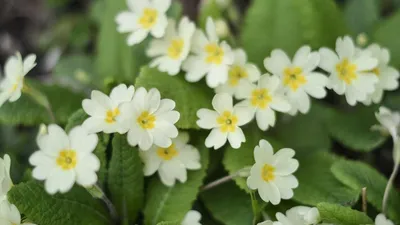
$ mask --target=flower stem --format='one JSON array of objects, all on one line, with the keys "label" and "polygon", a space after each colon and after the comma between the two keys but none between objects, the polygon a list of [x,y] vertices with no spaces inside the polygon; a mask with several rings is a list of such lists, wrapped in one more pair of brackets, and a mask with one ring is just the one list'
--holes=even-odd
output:
[{"label": "flower stem", "polygon": [[230,175],[223,177],[212,182],[206,185],[201,188],[201,191],[205,191],[213,188],[220,185],[230,181],[237,177],[243,177],[248,176],[248,173],[249,167],[247,167],[242,169],[241,169]]},{"label": "flower stem", "polygon": [[394,180],[399,171],[400,167],[400,161],[396,159],[393,171],[386,186],[382,203],[382,210],[383,214],[386,214],[387,208],[387,201],[388,203],[389,194],[393,185]]},{"label": "flower stem", "polygon": [[55,123],[56,121],[51,105],[46,95],[29,85],[25,83],[22,90],[23,92],[28,94],[29,95],[39,104],[45,108],[49,115],[50,119],[52,123]]},{"label": "flower stem", "polygon": [[98,184],[96,184],[90,188],[87,188],[88,191],[93,197],[101,199],[106,205],[110,213],[111,217],[114,222],[118,220],[118,216],[115,207],[108,197],[105,194],[101,188]]}]

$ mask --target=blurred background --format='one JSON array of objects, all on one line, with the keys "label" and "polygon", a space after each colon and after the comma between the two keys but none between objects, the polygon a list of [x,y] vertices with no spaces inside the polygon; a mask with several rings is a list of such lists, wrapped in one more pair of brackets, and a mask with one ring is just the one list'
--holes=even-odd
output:
[{"label": "blurred background", "polygon": [[[125,71],[109,71],[105,68],[95,68],[95,56],[99,48],[105,49],[109,46],[115,46],[117,42],[111,41],[102,45],[98,39],[114,35],[110,40],[118,40],[121,44],[121,51],[131,51],[143,53],[143,46],[137,46],[133,50],[124,45],[123,36],[116,33],[114,21],[109,20],[110,16],[106,7],[105,0],[0,0],[0,64],[2,68],[5,60],[19,50],[23,55],[34,53],[38,56],[38,66],[28,75],[38,79],[42,82],[51,82],[66,86],[80,92],[87,93],[95,87],[114,84],[117,80],[109,79],[96,79],[97,71],[112,72],[121,74]],[[400,6],[400,0],[338,0],[337,5],[343,13],[350,34],[361,43],[369,38],[369,34],[375,29],[376,24],[394,16]],[[228,31],[227,39],[234,42],[240,34],[241,27],[246,10],[253,1],[249,0],[175,0],[172,14],[177,15],[181,13],[187,15],[193,20],[203,21],[206,15],[222,14],[225,19]],[[35,138],[37,131],[37,127],[29,126],[8,126],[0,125],[0,151],[2,156],[6,152],[11,155],[13,164],[12,172],[15,182],[21,180],[28,165],[27,159],[31,152],[36,149]],[[340,145],[334,145],[334,149],[338,153],[354,159],[370,157],[366,160],[377,166],[381,171],[387,175],[391,172],[392,166],[391,144],[387,143],[379,150],[368,156],[355,152],[347,151]],[[149,61],[143,54],[139,56],[130,62],[132,68],[131,73],[137,73],[140,66]],[[122,6],[118,3],[114,11]],[[215,4],[219,9],[215,13]],[[396,30],[400,32],[400,23]],[[398,40],[397,46],[400,46],[400,37]],[[108,60],[119,60],[117,59],[104,59]]]}]

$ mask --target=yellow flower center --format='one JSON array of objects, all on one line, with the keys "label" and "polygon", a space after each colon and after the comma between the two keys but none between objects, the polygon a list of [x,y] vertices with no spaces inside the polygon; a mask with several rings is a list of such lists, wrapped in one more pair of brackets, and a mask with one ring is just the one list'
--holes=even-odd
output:
[{"label": "yellow flower center", "polygon": [[348,59],[346,58],[336,65],[336,70],[338,74],[339,79],[343,80],[344,81],[348,84],[351,84],[353,80],[355,80],[357,77],[356,72],[357,66],[354,64],[350,63]]},{"label": "yellow flower center", "polygon": [[157,155],[161,158],[168,161],[169,160],[170,160],[178,155],[178,151],[176,149],[175,144],[173,144],[167,148],[158,148],[157,151]]},{"label": "yellow flower center", "polygon": [[141,17],[140,17],[138,22],[143,28],[148,29],[152,28],[156,23],[158,18],[158,11],[154,9],[150,8],[145,8]]},{"label": "yellow flower center", "polygon": [[10,92],[12,92],[16,91],[20,83],[21,81],[22,83],[23,78],[22,76],[18,76],[16,81],[10,89]]},{"label": "yellow flower center", "polygon": [[155,126],[156,117],[148,112],[149,111],[145,111],[141,113],[141,114],[137,119],[137,123],[144,129],[153,129]]},{"label": "yellow flower center", "polygon": [[234,65],[234,67],[233,65],[229,71],[229,78],[228,82],[230,86],[237,86],[240,80],[241,79],[249,77],[247,72],[243,67],[236,65]]},{"label": "yellow flower center", "polygon": [[173,59],[179,59],[183,50],[184,44],[184,40],[180,38],[172,40],[170,46],[168,48],[168,56]]},{"label": "yellow flower center", "polygon": [[283,82],[285,86],[287,86],[294,91],[295,91],[302,85],[306,84],[307,82],[307,80],[303,73],[302,69],[299,67],[296,67],[292,68],[286,68],[284,71],[284,75]]},{"label": "yellow flower center", "polygon": [[106,115],[105,122],[111,124],[116,122],[116,118],[120,113],[119,109],[117,108],[113,109],[115,110],[108,110],[106,113]]},{"label": "yellow flower center", "polygon": [[64,170],[70,170],[76,167],[77,161],[76,152],[73,150],[62,150],[56,160],[57,165],[61,167]]},{"label": "yellow flower center", "polygon": [[261,172],[261,176],[264,181],[269,182],[274,181],[275,179],[275,168],[272,166],[268,164],[266,164],[262,167]]},{"label": "yellow flower center", "polygon": [[265,109],[269,104],[272,100],[272,98],[270,95],[268,90],[264,88],[260,89],[256,89],[252,91],[251,102],[252,106],[257,107],[263,109]]},{"label": "yellow flower center", "polygon": [[237,125],[238,120],[237,116],[233,115],[231,112],[227,111],[224,111],[217,119],[217,123],[222,126],[220,128],[222,132],[234,132],[236,128],[236,123]]},{"label": "yellow flower center", "polygon": [[370,71],[376,75],[376,76],[380,76],[380,72],[379,68],[375,68]]},{"label": "yellow flower center", "polygon": [[210,43],[205,46],[205,52],[207,53],[206,62],[209,64],[221,64],[223,60],[224,54],[224,52],[222,48],[218,45],[214,43]]}]

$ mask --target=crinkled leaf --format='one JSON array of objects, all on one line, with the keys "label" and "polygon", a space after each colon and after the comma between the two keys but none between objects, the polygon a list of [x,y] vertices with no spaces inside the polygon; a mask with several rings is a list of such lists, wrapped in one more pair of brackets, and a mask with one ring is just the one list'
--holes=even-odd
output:
[{"label": "crinkled leaf", "polygon": [[373,41],[378,43],[387,48],[390,50],[391,58],[391,64],[399,69],[400,65],[400,42],[398,38],[398,29],[400,26],[400,11],[397,11],[396,13],[386,20],[381,23],[375,31],[373,35]]},{"label": "crinkled leaf", "polygon": [[315,152],[310,154],[302,154],[295,156],[299,161],[300,166],[298,170],[295,174],[299,181],[299,187],[294,190],[294,200],[306,205],[316,206],[318,203],[323,202],[336,203],[346,205],[353,205],[358,199],[360,190],[354,190],[344,185],[334,177],[330,169],[335,160],[334,156],[326,152]]},{"label": "crinkled leaf", "polygon": [[161,221],[181,221],[189,210],[191,209],[192,205],[196,198],[200,188],[203,183],[203,179],[205,178],[209,159],[208,150],[204,146],[204,138],[195,137],[197,144],[195,144],[201,155],[201,163],[202,167],[200,170],[188,171],[188,180],[184,183],[177,182],[173,187],[168,187],[163,184],[158,177],[153,177],[148,185],[144,210],[145,225],[155,225]]},{"label": "crinkled leaf", "polygon": [[[255,148],[259,143],[260,139],[266,139],[271,143],[274,148],[275,153],[279,148],[283,146],[272,137],[268,136],[257,128],[256,126],[250,126],[242,130],[246,136],[246,142],[241,144],[243,145],[238,149],[233,149],[231,146],[227,147],[223,160],[223,164],[225,168],[231,175],[236,173],[240,170],[246,167],[251,167],[255,163],[253,153]],[[242,189],[248,192],[249,190],[246,183],[246,178],[241,177],[237,177],[235,180],[236,184]]]},{"label": "crinkled leaf", "polygon": [[241,225],[252,224],[253,218],[252,206],[250,196],[241,190],[236,186],[232,183],[227,183],[206,191],[200,196],[211,215],[216,219],[222,223],[226,225]]},{"label": "crinkled leaf", "polygon": [[143,208],[144,190],[144,183],[143,168],[141,160],[139,156],[137,147],[131,147],[128,143],[125,135],[115,134],[112,141],[112,155],[109,163],[108,186],[111,196],[111,198],[118,211],[120,216],[125,220],[133,221],[137,218],[139,211]]},{"label": "crinkled leaf", "polygon": [[376,0],[365,0],[361,1],[355,0],[351,0],[346,2],[344,13],[346,21],[349,27],[355,35],[362,33],[370,33],[376,24],[379,20],[380,6],[380,1]]},{"label": "crinkled leaf", "polygon": [[327,0],[323,1],[317,0],[255,0],[248,10],[241,38],[242,38],[243,45],[248,54],[250,60],[262,67],[264,58],[275,48],[281,48],[289,54],[293,54],[301,46],[305,44],[311,45],[314,49],[324,46],[332,47],[335,43],[336,38],[346,33],[346,28],[344,23],[343,16],[335,4],[334,0]]},{"label": "crinkled leaf", "polygon": [[351,208],[335,204],[327,203],[321,203],[317,205],[322,221],[326,223],[330,223],[338,225],[357,225],[374,224],[372,220],[365,213],[351,209]]},{"label": "crinkled leaf", "polygon": [[371,131],[372,126],[377,123],[374,113],[377,110],[376,107],[368,107],[360,106],[348,112],[346,111],[336,111],[331,114],[326,121],[328,126],[329,131],[333,138],[345,146],[353,150],[358,151],[367,152],[373,150],[382,144],[387,138],[383,136],[378,132]]},{"label": "crinkled leaf", "polygon": [[13,187],[8,194],[9,201],[17,207],[21,213],[27,216],[29,220],[41,225],[53,225],[57,224],[68,225],[84,224],[97,225],[109,225],[111,222],[107,211],[100,201],[93,198],[84,188],[76,186],[67,193],[65,194],[57,194],[53,196],[50,195],[44,190],[43,185],[35,181],[29,181],[26,183],[21,183]]},{"label": "crinkled leaf", "polygon": [[[7,102],[0,108],[0,124],[17,125],[37,125],[42,123],[49,124],[51,121],[48,111],[44,107],[40,105],[30,96],[24,93],[23,93],[20,99],[13,103]],[[76,93],[66,88],[55,85],[45,85],[29,79],[24,79],[27,83],[47,96],[52,108],[57,123],[61,124],[65,124],[72,113],[81,107],[81,102],[84,97],[81,93]]]},{"label": "crinkled leaf", "polygon": [[[332,169],[334,176],[346,185],[355,190],[360,190],[365,187],[367,188],[367,200],[376,208],[381,211],[382,209],[382,201],[386,185],[388,180],[376,170],[370,166],[362,162],[350,161],[341,160],[333,164]],[[399,212],[400,206],[400,194],[396,189],[392,189],[389,196],[388,200],[387,215],[396,223],[400,223],[400,216]]]},{"label": "crinkled leaf", "polygon": [[213,91],[201,85],[189,83],[185,81],[182,74],[179,74],[175,76],[170,76],[166,73],[161,72],[156,69],[151,69],[146,67],[141,70],[140,76],[136,80],[136,87],[144,87],[148,90],[152,88],[157,88],[160,92],[162,98],[168,98],[174,100],[176,103],[176,109],[180,114],[180,118],[176,125],[178,128],[185,129],[198,129],[196,123],[197,119],[196,113],[201,108],[211,108],[211,103],[213,95]]}]

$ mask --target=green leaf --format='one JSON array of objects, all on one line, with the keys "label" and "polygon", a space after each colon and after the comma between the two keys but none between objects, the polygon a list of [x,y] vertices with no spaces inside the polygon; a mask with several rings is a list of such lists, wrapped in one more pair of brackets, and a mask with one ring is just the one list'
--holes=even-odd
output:
[{"label": "green leaf", "polygon": [[398,39],[398,33],[397,31],[400,26],[400,11],[398,11],[388,19],[380,24],[373,34],[373,41],[382,45],[390,50],[391,58],[391,64],[396,67],[400,69],[400,42]]},{"label": "green leaf", "polygon": [[204,29],[206,26],[206,22],[208,17],[210,17],[214,19],[217,19],[223,17],[222,12],[216,1],[217,0],[211,0],[203,2],[200,8],[199,15],[199,26]]},{"label": "green leaf", "polygon": [[107,212],[99,200],[94,199],[84,188],[76,186],[67,193],[65,194],[57,194],[52,196],[47,194],[42,185],[35,181],[30,181],[26,183],[21,183],[13,187],[8,194],[8,200],[18,208],[21,213],[25,215],[29,220],[41,225],[53,225],[57,224],[68,225],[84,224],[97,225],[109,225],[111,222]]},{"label": "green leaf", "polygon": [[380,1],[376,0],[365,0],[361,1],[355,0],[351,0],[346,2],[344,13],[346,21],[349,27],[355,35],[362,33],[370,33],[376,24],[379,20],[380,15]]},{"label": "green leaf", "polygon": [[178,74],[177,76],[170,76],[166,73],[161,72],[156,69],[151,69],[145,66],[136,81],[136,87],[143,87],[147,89],[156,88],[160,91],[162,98],[168,98],[174,100],[176,103],[176,109],[180,114],[180,118],[176,125],[178,128],[185,129],[199,129],[196,123],[197,119],[196,113],[201,108],[211,108],[211,103],[213,95],[213,91],[203,86],[196,84],[192,84],[185,81],[182,74]]},{"label": "green leaf", "polygon": [[312,150],[330,149],[331,145],[331,142],[328,130],[324,121],[324,116],[329,113],[330,109],[320,104],[313,102],[311,109],[307,114],[300,114],[294,117],[288,116],[284,116],[275,128],[277,139],[287,147],[293,148],[297,151],[301,150],[309,153],[311,149]]},{"label": "green leaf", "polygon": [[200,152],[201,156],[201,163],[202,167],[200,170],[192,171],[188,171],[188,180],[184,183],[177,183],[172,187],[168,187],[163,184],[158,177],[153,177],[150,181],[147,189],[146,202],[144,209],[145,225],[155,225],[161,221],[181,221],[189,210],[191,209],[192,205],[196,198],[200,188],[206,175],[209,159],[208,150],[204,146],[204,137],[200,138],[196,138],[197,143],[194,144]]},{"label": "green leaf", "polygon": [[[269,141],[273,146],[275,151],[280,150],[281,145],[272,138],[267,136],[255,126],[249,126],[242,131],[246,134],[246,142],[241,145],[240,149],[233,149],[231,146],[227,147],[223,160],[223,164],[225,168],[229,173],[231,175],[246,167],[251,167],[255,163],[253,155],[254,149],[259,143],[260,139],[265,139]],[[238,177],[234,180],[239,187],[247,192],[249,192],[246,182],[246,178]]]},{"label": "green leaf", "polygon": [[159,222],[161,223],[157,223],[157,225],[182,225],[178,222]]},{"label": "green leaf", "polygon": [[297,49],[306,43],[315,49],[324,46],[332,47],[335,43],[336,38],[347,33],[342,14],[338,9],[333,0],[327,0],[323,1],[317,0],[254,0],[247,13],[241,38],[242,38],[243,45],[249,56],[249,60],[254,62],[262,68],[264,58],[268,56],[271,51],[276,48],[281,48],[290,55],[294,54]]},{"label": "green leaf", "polygon": [[[385,188],[388,181],[386,178],[373,168],[365,163],[353,161],[342,160],[333,164],[332,169],[334,176],[346,185],[355,190],[360,190],[365,187],[367,187],[367,200],[377,209],[381,211],[382,209],[382,201],[384,193]],[[396,223],[400,223],[400,216],[399,212],[400,206],[400,195],[398,191],[394,188],[393,188],[388,199],[387,215]]]},{"label": "green leaf", "polygon": [[355,225],[374,224],[374,223],[365,213],[354,210],[348,207],[345,207],[340,205],[328,203],[321,203],[317,205],[322,221],[326,223],[330,223],[338,225]]},{"label": "green leaf", "polygon": [[[13,103],[7,102],[0,109],[0,124],[15,125],[19,125],[19,124],[28,126],[33,125],[38,125],[42,123],[48,124],[52,122],[49,113],[44,107],[40,105],[30,96],[24,93],[23,93],[20,99]],[[24,80],[37,90],[39,90],[45,95],[46,95],[50,103],[55,117],[58,124],[65,124],[72,113],[81,107],[81,102],[84,97],[82,94],[76,93],[66,88],[55,85],[50,86],[41,84],[36,81],[26,79]]]},{"label": "green leaf", "polygon": [[103,15],[103,19],[100,28],[100,32],[97,47],[97,53],[96,66],[98,73],[103,79],[109,77],[116,81],[134,81],[134,80],[140,69],[140,67],[148,62],[144,52],[146,47],[146,41],[132,47],[127,45],[126,39],[129,34],[122,34],[117,32],[117,24],[115,21],[117,14],[128,9],[125,0],[106,0]]},{"label": "green leaf", "polygon": [[[110,140],[110,134],[101,133],[99,135],[98,133],[99,140],[98,144],[96,148],[93,152],[99,159],[100,161],[100,169],[98,173],[98,177],[99,183],[103,186],[106,179],[107,171],[107,148],[109,144]],[[66,132],[70,132],[71,129],[82,124],[88,117],[88,116],[84,111],[83,109],[79,109],[74,113],[71,116],[68,120],[68,122],[65,128]]]},{"label": "green leaf", "polygon": [[253,214],[252,209],[251,200],[249,195],[242,191],[236,186],[232,183],[227,183],[205,191],[201,196],[201,197],[206,207],[211,214],[216,219],[220,222],[226,225],[243,225],[252,224],[253,218]]},{"label": "green leaf", "polygon": [[183,10],[183,6],[181,2],[179,1],[172,1],[171,5],[168,11],[167,12],[167,16],[176,20],[180,20],[178,19],[182,16]]},{"label": "green leaf", "polygon": [[114,134],[114,137],[112,141],[112,155],[109,164],[108,189],[110,190],[112,200],[120,215],[124,220],[135,221],[139,212],[143,208],[144,190],[144,180],[142,163],[138,153],[138,147],[131,147],[128,143],[125,135]]},{"label": "green leaf", "polygon": [[81,54],[73,54],[67,55],[62,57],[57,64],[54,69],[53,73],[56,77],[56,79],[61,81],[62,83],[66,83],[71,86],[75,88],[81,88],[85,84],[91,84],[95,83],[96,85],[100,86],[99,80],[94,71],[93,61],[91,57],[87,55]]},{"label": "green leaf", "polygon": [[295,174],[299,181],[299,187],[294,190],[294,200],[306,205],[316,206],[318,203],[323,202],[336,203],[346,205],[352,205],[357,201],[361,190],[354,190],[344,185],[334,177],[330,169],[335,160],[334,156],[326,152],[315,152],[310,154],[301,154],[296,157],[299,161],[300,166],[298,170]]},{"label": "green leaf", "polygon": [[377,123],[374,114],[376,110],[376,107],[371,107],[357,106],[359,107],[352,108],[350,112],[340,111],[336,111],[331,114],[327,121],[328,128],[332,137],[345,146],[355,151],[368,152],[373,150],[382,144],[387,139],[378,132],[371,131],[372,126]]}]

